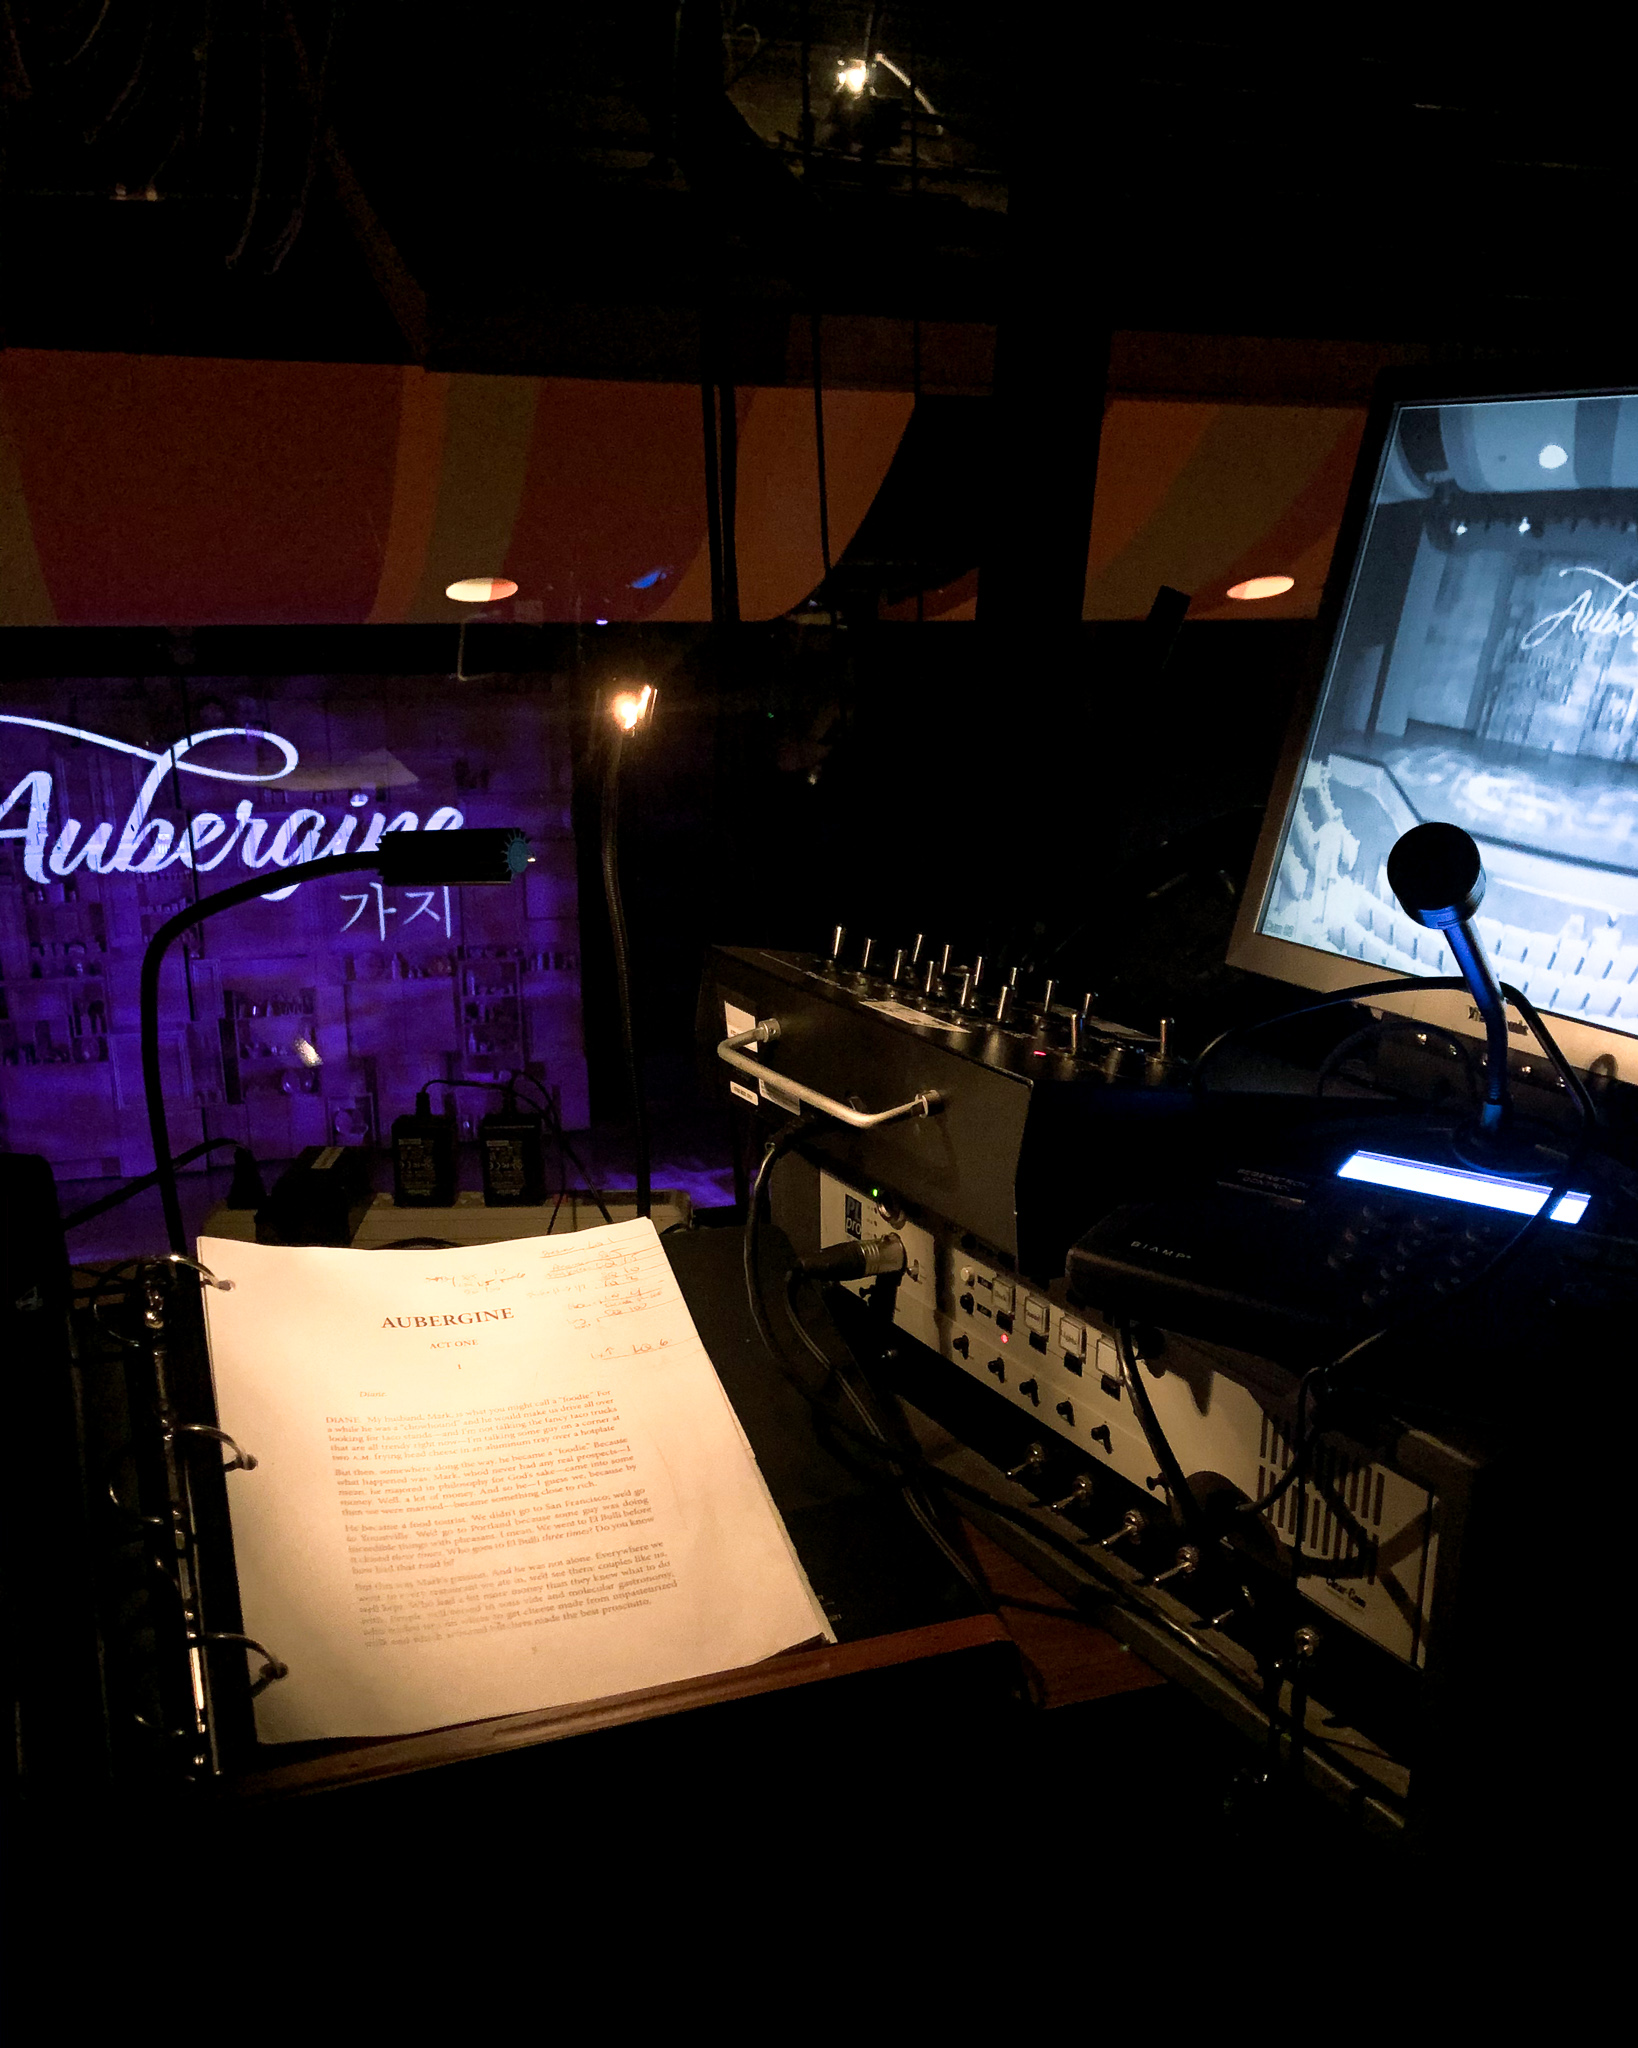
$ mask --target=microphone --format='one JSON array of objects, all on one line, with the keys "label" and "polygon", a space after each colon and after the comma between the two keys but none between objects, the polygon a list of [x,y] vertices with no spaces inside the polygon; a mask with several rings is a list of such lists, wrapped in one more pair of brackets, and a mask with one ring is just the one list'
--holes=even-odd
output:
[{"label": "microphone", "polygon": [[1447,823],[1423,823],[1402,834],[1393,847],[1386,862],[1387,880],[1403,910],[1418,924],[1443,933],[1486,1026],[1485,1093],[1479,1120],[1480,1133],[1499,1138],[1512,1117],[1508,1075],[1508,1040],[1504,998],[1473,920],[1485,892],[1485,877],[1477,845],[1466,831]]}]

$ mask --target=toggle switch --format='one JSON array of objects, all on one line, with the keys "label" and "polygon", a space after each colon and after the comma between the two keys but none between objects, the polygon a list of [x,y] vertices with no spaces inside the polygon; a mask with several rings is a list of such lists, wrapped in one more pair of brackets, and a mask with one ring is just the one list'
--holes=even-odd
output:
[{"label": "toggle switch", "polygon": [[1186,1544],[1180,1547],[1176,1555],[1176,1562],[1167,1570],[1147,1581],[1150,1586],[1162,1585],[1170,1580],[1191,1575],[1198,1568],[1200,1554],[1195,1546]]}]

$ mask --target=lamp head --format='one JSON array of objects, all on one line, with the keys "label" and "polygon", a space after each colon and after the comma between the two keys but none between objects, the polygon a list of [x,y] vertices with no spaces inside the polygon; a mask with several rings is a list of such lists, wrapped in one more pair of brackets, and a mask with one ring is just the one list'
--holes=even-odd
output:
[{"label": "lamp head", "polygon": [[1467,832],[1448,823],[1426,823],[1413,828],[1398,838],[1386,862],[1388,883],[1407,914],[1422,926],[1443,931],[1473,918],[1485,893],[1485,877],[1477,845]]},{"label": "lamp head", "polygon": [[433,832],[387,832],[369,857],[387,886],[506,884],[521,876],[532,860],[526,835],[514,828],[496,827]]}]

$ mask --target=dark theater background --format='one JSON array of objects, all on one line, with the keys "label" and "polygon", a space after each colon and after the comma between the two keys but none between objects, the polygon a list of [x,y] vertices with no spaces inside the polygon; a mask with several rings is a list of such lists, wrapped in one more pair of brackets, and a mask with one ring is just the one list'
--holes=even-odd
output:
[{"label": "dark theater background", "polygon": [[[4,299],[0,309],[0,1149],[48,1161],[75,1259],[101,1269],[163,1249],[159,1190],[104,1201],[154,1168],[137,1007],[143,948],[170,916],[264,869],[290,881],[172,947],[159,990],[159,1068],[189,1233],[225,1198],[247,1151],[268,1188],[308,1148],[369,1147],[376,1190],[392,1187],[391,1131],[423,1090],[525,1076],[579,1154],[550,1173],[631,1201],[639,1164],[601,859],[612,692],[652,685],[658,708],[621,757],[619,858],[654,1188],[687,1195],[701,1224],[737,1230],[763,1141],[724,1091],[696,1019],[710,948],[954,941],[1024,987],[1093,992],[1100,1017],[1194,1053],[1218,1030],[1284,1009],[1292,991],[1226,958],[1380,376],[1488,378],[1630,355],[1617,226],[1631,211],[1620,64],[1577,63],[1573,84],[1456,21],[1279,36],[1248,24],[1162,25],[1129,8],[1009,16],[969,5],[713,0],[422,17],[362,0],[223,7],[214,0],[0,0]],[[1045,1755],[1124,1754],[1103,1815],[1109,1868],[1154,1828],[1232,1861],[1307,1840],[1329,1856],[1359,1815],[1235,1804],[1252,1749],[1186,1685],[1151,1671],[983,1535],[1022,1655],[1005,1696],[1028,1734],[1005,1766],[973,1733],[994,1708],[986,1682],[850,1695],[833,1764],[869,1775],[916,1734],[940,1811],[1014,1809],[1027,1856],[1052,1846],[1041,1798],[1085,1798]],[[598,1770],[665,1795],[677,1839],[775,1840],[747,1786],[775,1754],[824,1780],[813,1703],[750,1724],[744,1702],[606,1739]],[[303,863],[417,832],[524,831],[535,859],[519,888],[390,884],[368,870],[303,882]],[[479,1828],[438,1771],[382,1827]],[[497,1092],[454,1093],[462,1188],[479,1187],[478,1122]],[[551,1792],[594,1828],[596,1770]],[[723,1774],[722,1814],[701,1805],[690,1758]],[[516,1790],[472,1794],[494,1839]],[[1312,1066],[1343,1033],[1283,1047]]]}]

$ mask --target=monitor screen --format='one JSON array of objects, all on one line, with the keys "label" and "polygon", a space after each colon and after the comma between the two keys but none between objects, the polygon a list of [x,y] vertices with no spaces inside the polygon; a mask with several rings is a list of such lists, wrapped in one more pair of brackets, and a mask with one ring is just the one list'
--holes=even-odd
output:
[{"label": "monitor screen", "polygon": [[[1333,988],[1386,974],[1437,976],[1457,971],[1442,939],[1405,916],[1385,880],[1392,843],[1413,824],[1434,819],[1464,826],[1480,844],[1488,885],[1477,923],[1502,978],[1568,1027],[1564,1048],[1582,1063],[1617,1045],[1623,1070],[1638,1061],[1638,714],[1638,395],[1604,390],[1385,404],[1362,452],[1354,506],[1328,591],[1329,634],[1316,693],[1281,772],[1232,958],[1282,977]],[[1471,1025],[1459,997],[1420,1013]]]}]

